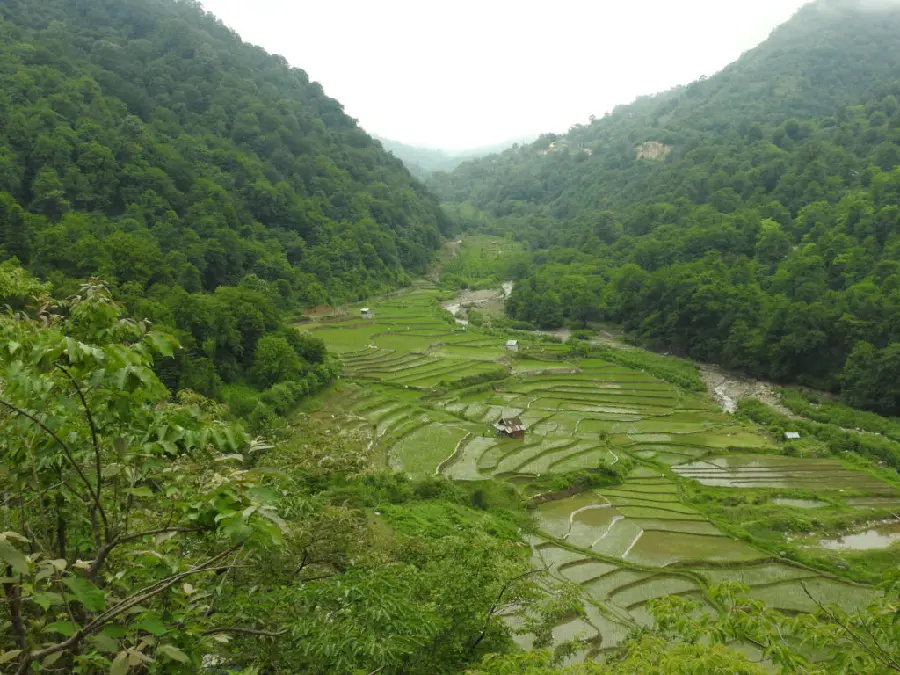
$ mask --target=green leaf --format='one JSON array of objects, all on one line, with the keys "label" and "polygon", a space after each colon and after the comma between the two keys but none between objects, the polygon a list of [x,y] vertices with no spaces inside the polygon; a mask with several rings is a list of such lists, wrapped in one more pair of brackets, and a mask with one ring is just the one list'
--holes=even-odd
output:
[{"label": "green leaf", "polygon": [[119,647],[118,641],[114,638],[104,634],[100,634],[92,636],[91,641],[97,650],[104,653],[114,653],[118,651]]},{"label": "green leaf", "polygon": [[106,635],[113,638],[121,638],[125,636],[126,632],[124,628],[118,625],[114,624],[109,624],[102,629],[101,634]]},{"label": "green leaf", "polygon": [[172,659],[181,663],[189,663],[190,661],[189,657],[184,652],[173,645],[169,644],[161,644],[158,648],[158,652]]},{"label": "green leaf", "polygon": [[57,662],[65,653],[61,650],[51,654],[44,658],[42,662],[42,666],[47,667],[51,666]]},{"label": "green leaf", "polygon": [[110,675],[127,675],[129,670],[128,657],[128,651],[123,651],[118,653],[111,664]]},{"label": "green leaf", "polygon": [[149,614],[136,623],[133,627],[159,637],[167,633],[168,629],[156,614]]},{"label": "green leaf", "polygon": [[211,433],[213,444],[218,448],[223,448],[228,447],[228,440],[223,428],[219,426],[215,426],[212,430]]},{"label": "green leaf", "polygon": [[67,621],[65,622],[54,622],[49,624],[44,628],[44,632],[56,632],[66,637],[70,637],[76,632],[76,626],[72,623]]},{"label": "green leaf", "polygon": [[30,566],[29,562],[24,553],[21,552],[4,539],[0,539],[0,560],[11,566],[15,572],[22,574],[27,573]]},{"label": "green leaf", "polygon": [[112,463],[103,467],[101,474],[103,478],[108,478],[113,477],[119,474],[123,469],[122,465],[116,463]]},{"label": "green leaf", "polygon": [[80,342],[70,337],[65,338],[66,346],[66,352],[69,358],[69,361],[74,364],[80,362],[81,350]]},{"label": "green leaf", "polygon": [[264,487],[255,487],[249,489],[247,492],[257,501],[263,504],[275,503],[278,500],[279,496],[274,490]]},{"label": "green leaf", "polygon": [[53,566],[44,566],[35,574],[34,581],[36,583],[44,579],[46,579],[54,575],[55,571]]},{"label": "green leaf", "polygon": [[0,539],[11,539],[19,541],[23,543],[27,543],[29,541],[28,538],[16,532],[10,531],[6,531],[1,533],[0,534]]},{"label": "green leaf", "polygon": [[174,339],[169,336],[155,332],[150,332],[145,336],[146,341],[161,355],[167,357],[172,357],[173,355],[176,344]]},{"label": "green leaf", "polygon": [[140,486],[142,487],[130,488],[125,491],[136,497],[152,498],[154,495],[150,488],[145,486]]},{"label": "green leaf", "polygon": [[81,577],[70,576],[63,579],[63,583],[71,590],[76,600],[82,604],[87,610],[96,612],[103,610],[105,605],[105,593],[89,581]]},{"label": "green leaf", "polygon": [[0,654],[0,665],[7,663],[18,657],[22,652],[22,650],[12,650],[4,653]]},{"label": "green leaf", "polygon": [[177,445],[173,442],[169,441],[160,441],[159,444],[162,448],[168,455],[175,456],[179,454],[179,450]]},{"label": "green leaf", "polygon": [[45,610],[49,609],[52,606],[60,606],[64,604],[64,600],[62,594],[53,592],[41,592],[32,594],[31,600],[40,606]]}]

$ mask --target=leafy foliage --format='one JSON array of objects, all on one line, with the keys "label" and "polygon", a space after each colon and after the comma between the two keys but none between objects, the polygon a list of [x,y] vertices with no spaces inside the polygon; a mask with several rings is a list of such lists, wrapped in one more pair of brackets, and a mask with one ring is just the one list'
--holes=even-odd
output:
[{"label": "leafy foliage", "polygon": [[561,668],[558,656],[545,652],[488,656],[479,669],[468,671],[474,675],[539,675],[553,673],[572,675],[637,675],[650,672],[671,675],[691,675],[695,673],[757,675],[771,671],[758,662],[757,655],[781,673],[896,673],[900,659],[897,647],[898,629],[896,618],[898,599],[896,578],[892,577],[884,586],[885,593],[859,612],[851,614],[819,602],[817,615],[803,614],[793,617],[767,609],[761,602],[749,598],[749,588],[735,582],[714,586],[708,591],[708,599],[718,610],[715,616],[700,611],[698,603],[676,596],[651,601],[651,611],[657,621],[654,628],[637,630],[609,664],[588,663]]},{"label": "leafy foliage", "polygon": [[227,570],[239,557],[248,561],[284,541],[284,525],[272,503],[267,474],[251,466],[253,454],[264,449],[236,427],[213,420],[214,407],[197,397],[170,404],[169,393],[152,370],[153,358],[172,356],[175,340],[127,317],[102,285],[88,284],[66,303],[56,308],[47,302],[32,312],[0,315],[0,458],[0,473],[4,486],[0,515],[5,533],[0,536],[0,558],[7,616],[0,648],[17,673],[31,672],[34,665],[88,673],[106,663],[113,673],[125,673],[134,665],[199,662],[200,653],[216,651],[210,627],[218,594],[211,572]]}]

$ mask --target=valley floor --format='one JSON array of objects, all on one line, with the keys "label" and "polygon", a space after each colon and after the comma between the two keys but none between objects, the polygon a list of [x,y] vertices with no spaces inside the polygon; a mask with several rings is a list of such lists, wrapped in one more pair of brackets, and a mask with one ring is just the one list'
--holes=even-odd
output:
[{"label": "valley floor", "polygon": [[[748,392],[778,406],[775,391],[731,378],[713,369],[702,368],[712,395],[684,389],[644,368],[625,366],[599,353],[581,352],[541,336],[484,331],[457,323],[440,307],[441,293],[425,282],[412,291],[369,304],[374,318],[361,318],[359,305],[345,314],[306,325],[344,361],[343,382],[322,401],[321,417],[333,416],[338,428],[367,432],[382,466],[418,477],[440,474],[457,481],[511,481],[533,498],[535,526],[523,539],[532,547],[534,566],[583,589],[584,613],[555,626],[555,642],[582,639],[578,658],[597,656],[621,643],[632,628],[649,623],[648,602],[671,593],[690,597],[708,607],[704,590],[711,584],[734,579],[748,585],[754,597],[788,613],[814,610],[816,601],[838,604],[849,610],[865,604],[875,591],[850,579],[865,578],[866,553],[821,541],[841,536],[838,526],[864,528],[866,522],[892,518],[900,508],[900,490],[895,480],[875,467],[824,456],[814,444],[793,456],[784,456],[780,440],[729,412],[728,398]],[[622,475],[621,483],[573,493],[555,488],[552,479],[603,468]],[[500,418],[519,417],[528,429],[524,439],[501,438],[492,427]],[[900,535],[891,530],[862,539],[875,547],[890,546]],[[516,352],[508,350],[508,339],[518,340]],[[508,620],[514,627],[522,621],[511,612]],[[526,634],[517,639],[527,648],[531,638]]]}]

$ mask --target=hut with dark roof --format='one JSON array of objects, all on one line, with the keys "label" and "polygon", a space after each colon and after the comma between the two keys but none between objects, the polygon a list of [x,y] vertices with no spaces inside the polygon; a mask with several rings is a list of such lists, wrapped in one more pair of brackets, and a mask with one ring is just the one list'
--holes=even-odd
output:
[{"label": "hut with dark roof", "polygon": [[526,427],[520,417],[515,416],[513,417],[501,417],[494,426],[499,436],[510,438],[525,438]]}]

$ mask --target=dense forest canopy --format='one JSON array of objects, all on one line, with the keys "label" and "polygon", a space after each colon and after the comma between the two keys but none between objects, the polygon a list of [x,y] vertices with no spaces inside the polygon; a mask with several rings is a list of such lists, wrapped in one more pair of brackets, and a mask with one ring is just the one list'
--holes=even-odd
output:
[{"label": "dense forest canopy", "polygon": [[808,5],[762,44],[714,77],[630,105],[561,136],[545,136],[533,145],[462,165],[454,173],[438,175],[433,183],[469,226],[508,233],[531,248],[537,267],[523,276],[506,308],[511,317],[547,327],[601,320],[615,320],[645,339],[687,355],[765,377],[842,390],[850,402],[890,414],[900,414],[900,327],[895,323],[900,309],[900,168],[900,86],[893,83],[900,63],[900,8],[887,5],[876,11],[852,2],[824,1]]},{"label": "dense forest canopy", "polygon": [[103,276],[134,313],[176,331],[186,349],[168,382],[174,389],[189,387],[209,393],[251,368],[258,338],[280,328],[280,311],[293,306],[354,299],[407,282],[410,274],[423,272],[449,223],[428,191],[299,69],[290,68],[283,59],[246,44],[194,2],[166,0],[52,0],[40,3],[11,0],[0,8],[0,258],[14,258],[65,294],[93,275]]}]

